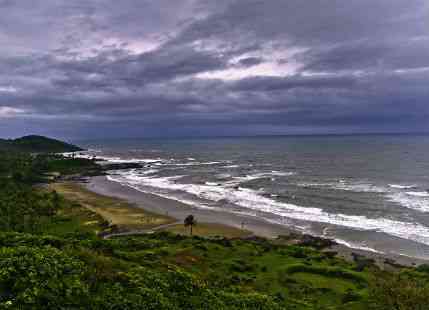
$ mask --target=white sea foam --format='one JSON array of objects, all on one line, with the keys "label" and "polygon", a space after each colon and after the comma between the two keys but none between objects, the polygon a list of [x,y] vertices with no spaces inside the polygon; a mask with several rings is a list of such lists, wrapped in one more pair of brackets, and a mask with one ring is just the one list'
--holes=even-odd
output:
[{"label": "white sea foam", "polygon": [[389,200],[398,204],[404,207],[422,212],[429,212],[429,196],[410,195],[407,193],[397,192],[395,193],[391,193],[387,196]]},{"label": "white sea foam", "polygon": [[177,166],[191,166],[208,165],[215,165],[224,163],[219,161],[205,162],[199,162],[191,161],[193,162],[183,163],[170,164],[168,165]]},{"label": "white sea foam", "polygon": [[335,184],[333,183],[315,183],[307,182],[303,182],[301,183],[297,183],[298,186],[303,187],[331,187]]},{"label": "white sea foam", "polygon": [[384,193],[388,191],[386,188],[368,183],[357,183],[359,182],[353,183],[347,182],[343,180],[339,180],[338,182],[315,183],[299,183],[296,185],[303,187],[314,187],[329,188],[339,190],[355,192],[381,193]]},{"label": "white sea foam", "polygon": [[297,174],[294,172],[289,172],[275,171],[271,171],[271,173],[268,173],[272,176],[291,176]]},{"label": "white sea foam", "polygon": [[406,192],[407,195],[419,197],[429,197],[429,192],[425,192],[421,191],[419,192]]},{"label": "white sea foam", "polygon": [[231,174],[221,173],[222,174],[218,174],[217,173],[216,178],[221,179],[226,179],[231,178]]},{"label": "white sea foam", "polygon": [[345,191],[362,192],[383,193],[387,191],[384,187],[380,187],[372,184],[359,183],[353,184],[348,184],[344,182],[341,182],[340,184],[335,187],[338,189],[340,189]]},{"label": "white sea foam", "polygon": [[155,178],[157,177],[137,176],[130,178],[130,174],[126,172],[119,176],[111,176],[111,179],[121,183],[131,185],[137,187],[142,186],[165,190],[175,193],[175,191],[188,193],[202,199],[216,202],[225,201],[253,211],[270,213],[279,216],[279,220],[283,218],[324,223],[346,227],[359,230],[371,230],[385,233],[394,236],[418,242],[429,245],[429,228],[420,224],[411,222],[404,222],[383,218],[368,218],[364,216],[329,213],[319,208],[304,207],[288,203],[281,202],[262,196],[259,192],[245,188],[238,189],[227,186],[217,186],[194,184],[183,184],[172,181],[183,176]]},{"label": "white sea foam", "polygon": [[154,174],[159,172],[159,170],[157,169],[149,169],[147,170],[138,172],[140,173],[138,174],[147,175]]},{"label": "white sea foam", "polygon": [[393,184],[389,184],[389,187],[397,189],[410,189],[418,187],[415,185],[407,185]]},{"label": "white sea foam", "polygon": [[271,180],[273,176],[291,176],[297,174],[293,172],[292,172],[270,171],[272,172],[263,172],[251,174],[245,176],[239,177],[234,177],[234,180],[241,182],[246,182],[263,178],[271,178]]},{"label": "white sea foam", "polygon": [[76,152],[62,153],[62,155],[66,157],[70,157],[88,159],[92,159],[100,162],[117,163],[148,163],[146,164],[162,162],[164,160],[160,158],[153,159],[149,159],[133,158],[125,159],[120,157],[108,156],[102,156],[94,155],[92,151],[82,151],[80,152]]},{"label": "white sea foam", "polygon": [[344,245],[349,248],[366,251],[369,252],[381,254],[384,254],[384,252],[368,247],[364,245],[360,245],[346,241],[341,239],[336,238],[333,240],[339,244]]},{"label": "white sea foam", "polygon": [[104,160],[110,163],[144,163],[148,164],[155,163],[159,163],[163,161],[161,158],[153,159],[143,159],[135,158],[125,159],[118,157],[103,157],[99,156],[101,157],[96,157],[96,161],[98,159]]},{"label": "white sea foam", "polygon": [[211,182],[205,182],[206,185],[213,186],[219,186],[220,184],[219,183]]},{"label": "white sea foam", "polygon": [[92,154],[88,151],[82,151],[78,152],[69,152],[61,153],[59,154],[65,157],[70,157],[87,159],[91,159],[95,157],[96,156]]},{"label": "white sea foam", "polygon": [[176,197],[176,196],[163,193],[156,192],[145,190],[139,186],[134,183],[130,182],[124,183],[120,181],[112,175],[107,175],[107,179],[114,182],[117,182],[125,186],[129,187],[141,192],[151,194],[171,200],[173,200],[190,206],[197,207],[203,209],[207,209],[216,210],[217,208],[192,200],[181,198]]}]

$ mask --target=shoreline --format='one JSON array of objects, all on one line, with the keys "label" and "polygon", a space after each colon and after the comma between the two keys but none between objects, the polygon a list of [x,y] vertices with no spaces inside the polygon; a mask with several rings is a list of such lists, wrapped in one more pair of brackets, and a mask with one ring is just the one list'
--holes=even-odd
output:
[{"label": "shoreline", "polygon": [[88,182],[83,184],[87,189],[106,196],[112,196],[123,199],[145,210],[174,218],[181,222],[190,214],[194,215],[197,221],[207,223],[216,223],[241,229],[243,228],[252,232],[258,236],[273,239],[280,235],[288,235],[291,233],[299,233],[297,231],[285,226],[271,223],[259,218],[238,214],[224,212],[216,210],[199,208],[174,200],[155,195],[156,194],[145,193],[113,181],[108,180],[105,176],[97,176],[89,178]]},{"label": "shoreline", "polygon": [[[278,236],[293,236],[302,239],[305,235],[301,232],[293,228],[269,222],[263,219],[248,215],[224,212],[220,210],[204,209],[195,207],[175,200],[162,197],[149,193],[145,193],[113,181],[108,180],[106,176],[95,176],[88,179],[83,185],[85,188],[98,194],[123,199],[144,210],[166,216],[172,217],[182,222],[185,217],[191,214],[195,216],[198,222],[220,224],[240,229],[244,229],[250,231],[256,236],[274,240],[280,240]],[[349,261],[354,261],[356,256],[363,257],[374,260],[376,264],[383,268],[387,269],[391,268],[396,269],[399,265],[411,267],[429,263],[428,260],[389,253],[379,253],[353,248],[340,244],[335,244],[323,250],[339,253],[337,255]],[[318,238],[320,236],[312,236]]]}]

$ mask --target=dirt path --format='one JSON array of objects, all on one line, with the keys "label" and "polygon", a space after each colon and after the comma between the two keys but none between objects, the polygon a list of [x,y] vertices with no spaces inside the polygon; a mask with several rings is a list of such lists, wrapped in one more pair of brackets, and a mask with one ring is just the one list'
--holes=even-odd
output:
[{"label": "dirt path", "polygon": [[150,234],[160,230],[182,224],[181,222],[176,222],[174,223],[166,224],[155,227],[149,229],[137,230],[123,232],[107,234],[102,236],[103,239],[109,239],[115,237],[128,236],[139,235]]}]

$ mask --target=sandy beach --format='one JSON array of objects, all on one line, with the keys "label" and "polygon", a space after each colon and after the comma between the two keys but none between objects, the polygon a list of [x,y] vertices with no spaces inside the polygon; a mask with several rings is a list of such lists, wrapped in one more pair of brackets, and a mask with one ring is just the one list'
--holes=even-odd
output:
[{"label": "sandy beach", "polygon": [[[286,226],[274,224],[260,218],[239,214],[228,213],[216,210],[202,209],[191,206],[178,201],[139,191],[127,186],[122,185],[116,182],[109,181],[105,176],[96,176],[88,179],[84,186],[88,189],[98,194],[120,198],[148,211],[172,217],[182,222],[185,217],[191,214],[200,222],[221,224],[237,228],[243,228],[252,232],[257,236],[274,239],[280,236],[286,236],[292,233],[299,234],[301,233]],[[341,245],[334,245],[326,250],[338,252],[338,255],[348,260],[352,260],[353,255],[358,254],[375,260],[378,265],[387,268],[395,268],[395,264],[407,266],[413,266],[428,263],[428,261],[416,258],[398,255],[382,253],[376,253],[358,249],[354,249]]]},{"label": "sandy beach", "polygon": [[151,194],[138,191],[130,187],[121,185],[120,183],[110,181],[104,176],[90,178],[85,185],[88,189],[102,195],[113,196],[124,199],[143,208],[148,211],[175,218],[181,222],[190,214],[194,215],[199,222],[213,223],[217,223],[238,228],[243,228],[251,231],[256,235],[268,238],[274,238],[280,235],[286,235],[293,231],[287,227],[270,223],[262,219],[254,217],[228,213],[213,210],[197,208],[174,200],[165,198]]}]

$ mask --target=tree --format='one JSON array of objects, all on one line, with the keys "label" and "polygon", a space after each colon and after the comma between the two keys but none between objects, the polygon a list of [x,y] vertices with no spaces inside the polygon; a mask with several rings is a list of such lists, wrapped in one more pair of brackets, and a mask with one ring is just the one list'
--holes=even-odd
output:
[{"label": "tree", "polygon": [[184,226],[187,227],[189,226],[190,228],[190,234],[192,237],[193,227],[195,224],[196,226],[196,221],[193,215],[189,215],[185,218],[184,222]]},{"label": "tree", "polygon": [[370,305],[369,309],[378,310],[423,310],[428,309],[429,291],[427,280],[416,274],[399,273],[394,275],[387,274],[384,276],[379,276],[375,279],[375,283],[370,288]]},{"label": "tree", "polygon": [[52,191],[52,202],[54,210],[53,211],[51,215],[52,215],[59,209],[61,204],[60,202],[61,200],[59,195],[56,190]]}]

